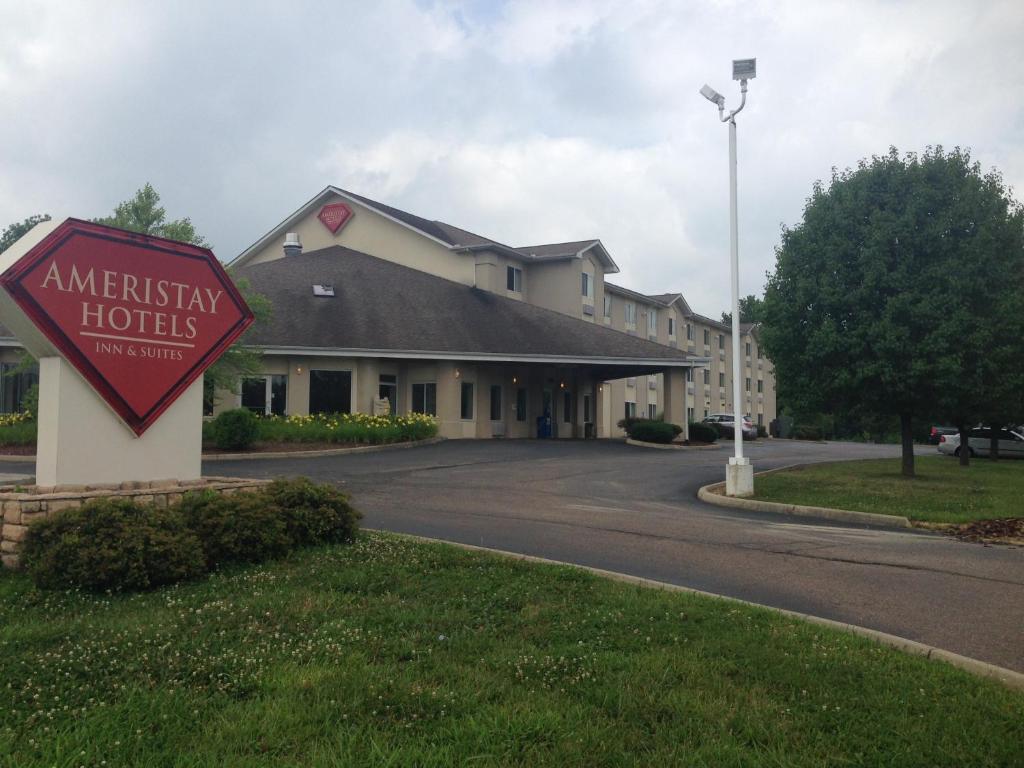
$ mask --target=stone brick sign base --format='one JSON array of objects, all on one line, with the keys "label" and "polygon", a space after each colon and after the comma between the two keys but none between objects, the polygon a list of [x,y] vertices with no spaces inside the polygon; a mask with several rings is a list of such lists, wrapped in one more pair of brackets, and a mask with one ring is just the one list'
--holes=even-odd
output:
[{"label": "stone brick sign base", "polygon": [[149,503],[164,507],[178,502],[186,492],[208,490],[223,494],[256,490],[271,481],[221,477],[206,477],[198,480],[188,481],[167,480],[163,481],[124,482],[118,485],[70,485],[50,487],[8,485],[0,487],[0,507],[2,514],[0,521],[0,560],[5,568],[17,568],[19,561],[18,552],[31,523],[65,509],[77,507],[90,500],[98,498],[126,498],[141,503]]}]

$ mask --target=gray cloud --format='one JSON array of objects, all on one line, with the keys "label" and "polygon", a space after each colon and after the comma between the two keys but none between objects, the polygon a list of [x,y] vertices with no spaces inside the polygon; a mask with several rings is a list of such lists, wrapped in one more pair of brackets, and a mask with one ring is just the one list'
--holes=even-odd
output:
[{"label": "gray cloud", "polygon": [[914,151],[936,143],[971,146],[983,166],[997,166],[1019,191],[1024,178],[1024,71],[1019,66],[1024,15],[1019,2],[709,3],[328,3],[37,4],[1,1],[0,18],[0,226],[39,211],[82,216],[102,215],[148,180],[158,188],[172,216],[190,215],[223,259],[230,258],[327,184],[337,184],[514,244],[600,236],[623,269],[619,281],[643,291],[683,290],[697,310],[715,315],[728,304],[726,130],[696,90],[706,80],[736,101],[728,64],[733,57],[758,56],[759,74],[740,122],[740,205],[744,292],[760,291],[781,223],[796,224],[813,181],[893,144]]}]

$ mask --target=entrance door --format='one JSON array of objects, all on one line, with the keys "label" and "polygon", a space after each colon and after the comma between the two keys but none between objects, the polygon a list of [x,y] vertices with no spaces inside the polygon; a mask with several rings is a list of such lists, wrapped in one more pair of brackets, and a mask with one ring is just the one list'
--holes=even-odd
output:
[{"label": "entrance door", "polygon": [[555,421],[553,389],[548,388],[544,388],[542,394],[542,402],[541,415],[538,427],[538,438],[548,438],[554,436]]}]

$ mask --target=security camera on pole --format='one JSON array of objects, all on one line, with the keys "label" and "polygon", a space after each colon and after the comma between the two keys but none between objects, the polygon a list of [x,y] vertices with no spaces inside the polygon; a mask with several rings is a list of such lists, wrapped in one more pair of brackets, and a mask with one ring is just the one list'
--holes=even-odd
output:
[{"label": "security camera on pole", "polygon": [[732,317],[733,395],[734,419],[733,426],[735,454],[728,462],[726,477],[726,495],[731,496],[749,496],[753,494],[753,468],[748,458],[743,456],[743,417],[740,404],[740,338],[737,185],[736,116],[745,106],[748,80],[756,77],[756,59],[733,60],[733,79],[741,82],[741,102],[737,108],[725,115],[725,97],[706,84],[700,90],[702,95],[717,106],[721,121],[729,123],[730,214]]}]

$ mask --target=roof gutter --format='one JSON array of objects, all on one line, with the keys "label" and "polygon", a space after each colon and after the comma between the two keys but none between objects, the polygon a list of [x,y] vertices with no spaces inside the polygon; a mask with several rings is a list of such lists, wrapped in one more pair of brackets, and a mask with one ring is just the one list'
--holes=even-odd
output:
[{"label": "roof gutter", "polygon": [[300,346],[275,346],[245,345],[250,349],[271,355],[331,357],[388,358],[498,362],[565,364],[650,367],[654,366],[684,368],[704,367],[710,364],[710,358],[690,356],[683,358],[644,358],[533,354],[483,353],[443,351],[312,347]]}]

